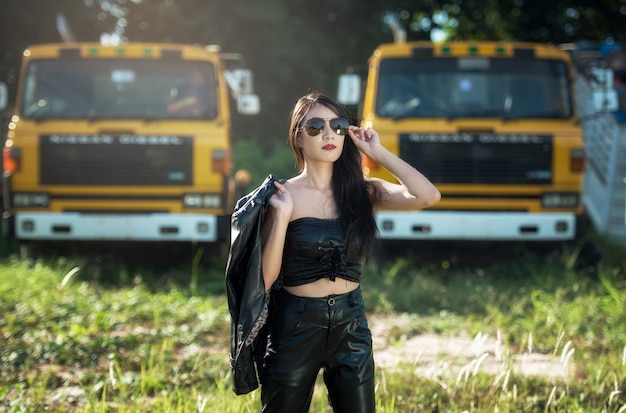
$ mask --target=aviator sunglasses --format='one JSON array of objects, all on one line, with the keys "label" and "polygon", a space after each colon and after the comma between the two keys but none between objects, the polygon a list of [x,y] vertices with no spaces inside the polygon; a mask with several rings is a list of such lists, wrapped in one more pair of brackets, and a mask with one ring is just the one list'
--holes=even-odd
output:
[{"label": "aviator sunglasses", "polygon": [[319,135],[323,130],[325,126],[325,122],[328,121],[331,129],[338,135],[344,135],[348,132],[349,122],[346,118],[339,117],[327,120],[320,118],[312,118],[306,121],[303,127],[298,128],[301,130],[305,130],[308,135],[313,137]]}]

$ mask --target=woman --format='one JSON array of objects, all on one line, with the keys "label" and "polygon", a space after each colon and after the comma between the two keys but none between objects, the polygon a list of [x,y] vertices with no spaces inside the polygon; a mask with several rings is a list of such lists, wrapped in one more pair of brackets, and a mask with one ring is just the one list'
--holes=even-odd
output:
[{"label": "woman", "polygon": [[[262,378],[262,396],[263,412],[306,412],[309,408],[317,375],[322,367],[330,402],[335,412],[371,412],[375,410],[374,387],[374,366],[371,335],[365,315],[360,289],[361,267],[375,240],[377,231],[373,213],[374,208],[404,210],[425,208],[438,202],[440,193],[421,173],[383,147],[376,131],[349,125],[348,116],[344,108],[326,95],[311,92],[296,103],[291,116],[289,140],[301,172],[282,184],[275,182],[277,192],[271,197],[262,233],[262,271],[266,290],[278,289],[269,325],[270,335]],[[400,183],[363,177],[360,151],[391,172]]]}]

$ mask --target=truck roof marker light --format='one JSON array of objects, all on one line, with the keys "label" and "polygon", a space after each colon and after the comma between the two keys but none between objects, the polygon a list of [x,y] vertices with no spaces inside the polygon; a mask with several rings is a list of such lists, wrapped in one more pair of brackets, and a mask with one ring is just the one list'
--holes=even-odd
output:
[{"label": "truck roof marker light", "polygon": [[88,53],[90,56],[94,56],[98,54],[98,48],[96,47],[91,47],[88,49]]},{"label": "truck roof marker light", "polygon": [[154,53],[152,53],[152,49],[150,48],[146,48],[143,50],[143,54],[146,56],[150,56]]},{"label": "truck roof marker light", "polygon": [[161,52],[161,56],[162,58],[173,59],[181,59],[182,57],[182,50],[178,49],[162,49]]},{"label": "truck roof marker light", "polygon": [[451,47],[446,45],[444,46],[442,46],[441,51],[444,54],[450,54],[451,52]]},{"label": "truck roof marker light", "polygon": [[119,55],[124,55],[125,53],[125,48],[121,47],[118,47],[116,50],[116,54]]},{"label": "truck roof marker light", "polygon": [[517,47],[513,49],[513,53],[514,57],[530,58],[534,58],[535,56],[535,51],[533,48],[529,48]]},{"label": "truck roof marker light", "polygon": [[431,47],[416,47],[412,49],[412,55],[415,57],[430,57],[434,55],[434,49]]},{"label": "truck roof marker light", "polygon": [[469,46],[468,48],[468,52],[471,54],[478,54],[479,50],[477,46]]},{"label": "truck roof marker light", "polygon": [[577,148],[570,150],[570,170],[573,172],[579,172],[581,173],[585,171],[586,158],[584,149]]},{"label": "truck roof marker light", "polygon": [[76,57],[80,56],[81,52],[81,49],[77,47],[64,47],[59,49],[59,57]]},{"label": "truck roof marker light", "polygon": [[499,55],[505,55],[506,53],[506,48],[503,46],[498,46],[496,49],[496,53]]}]

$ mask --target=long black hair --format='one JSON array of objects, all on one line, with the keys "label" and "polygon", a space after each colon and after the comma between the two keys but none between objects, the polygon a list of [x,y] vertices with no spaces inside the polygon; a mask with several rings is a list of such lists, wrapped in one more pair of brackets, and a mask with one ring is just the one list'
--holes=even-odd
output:
[{"label": "long black hair", "polygon": [[[332,186],[333,197],[339,212],[339,219],[346,232],[347,247],[349,251],[358,251],[366,258],[371,253],[376,239],[377,229],[373,211],[374,201],[378,196],[373,185],[367,182],[363,174],[362,161],[360,152],[350,137],[346,135],[341,156],[333,165]],[[292,150],[296,158],[300,171],[304,169],[305,164],[302,151],[297,142],[303,121],[310,110],[318,104],[331,110],[339,117],[350,118],[345,108],[329,96],[318,92],[311,92],[298,100],[291,114],[289,141]]]}]

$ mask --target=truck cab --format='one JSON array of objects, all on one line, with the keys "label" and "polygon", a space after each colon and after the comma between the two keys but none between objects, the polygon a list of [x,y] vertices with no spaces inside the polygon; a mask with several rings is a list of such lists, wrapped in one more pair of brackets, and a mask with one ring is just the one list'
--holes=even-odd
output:
[{"label": "truck cab", "polygon": [[4,203],[3,224],[5,235],[21,241],[175,241],[218,242],[228,240],[229,216],[234,201],[231,174],[231,99],[243,114],[258,113],[258,97],[252,93],[251,74],[243,67],[239,56],[224,53],[216,46],[141,43],[107,46],[94,43],[33,44],[24,51],[14,113],[8,124],[7,138],[3,150],[4,172]]},{"label": "truck cab", "polygon": [[[410,212],[376,211],[381,238],[398,239],[485,240],[555,241],[575,239],[584,215],[582,183],[585,166],[585,145],[576,107],[572,64],[569,54],[553,46],[533,43],[480,41],[476,42],[399,42],[380,45],[370,57],[367,80],[362,90],[354,74],[340,80],[340,100],[347,104],[359,102],[360,121],[363,127],[376,128],[385,146],[426,175],[440,190],[443,198],[437,205],[425,211]],[[364,159],[365,174],[390,179],[394,177],[369,159]]]}]

